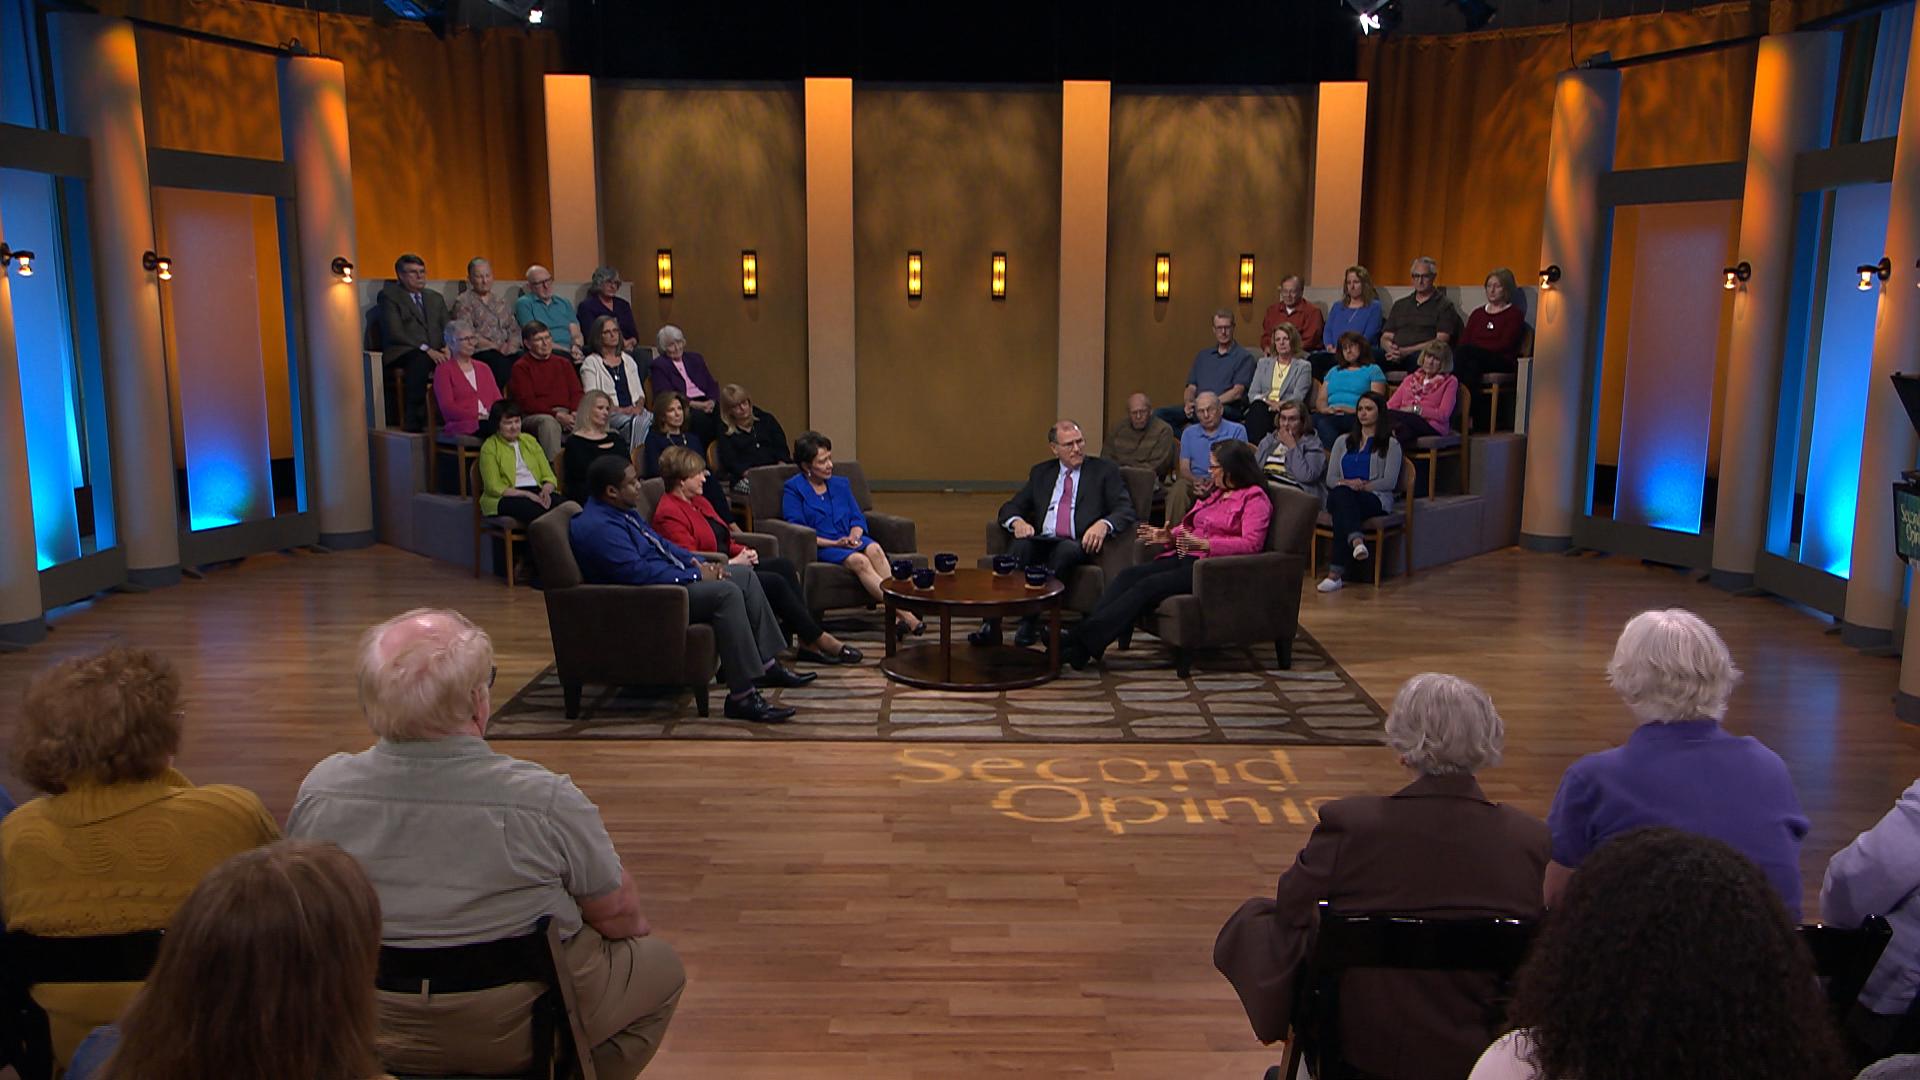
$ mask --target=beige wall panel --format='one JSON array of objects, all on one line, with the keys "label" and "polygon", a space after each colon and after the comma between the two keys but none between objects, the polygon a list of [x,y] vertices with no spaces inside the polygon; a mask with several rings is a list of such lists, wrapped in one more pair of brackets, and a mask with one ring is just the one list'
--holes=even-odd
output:
[{"label": "beige wall panel", "polygon": [[1345,268],[1358,260],[1367,106],[1366,82],[1321,82],[1317,102],[1314,196],[1312,207],[1312,236],[1311,269],[1306,271],[1309,286],[1338,287],[1343,283]]}]

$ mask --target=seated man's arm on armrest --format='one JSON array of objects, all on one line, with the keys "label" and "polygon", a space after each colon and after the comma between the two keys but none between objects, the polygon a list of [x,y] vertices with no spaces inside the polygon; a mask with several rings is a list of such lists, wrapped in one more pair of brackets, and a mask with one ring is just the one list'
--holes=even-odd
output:
[{"label": "seated man's arm on armrest", "polygon": [[610,892],[591,898],[576,898],[583,920],[604,938],[614,940],[649,936],[651,926],[641,912],[636,884],[630,873],[623,868],[619,886]]},{"label": "seated man's arm on armrest", "polygon": [[561,858],[561,884],[577,903],[584,921],[607,939],[621,939],[648,935],[650,927],[640,911],[637,886],[614,849],[596,805],[566,776],[556,785],[547,820],[549,835]]}]

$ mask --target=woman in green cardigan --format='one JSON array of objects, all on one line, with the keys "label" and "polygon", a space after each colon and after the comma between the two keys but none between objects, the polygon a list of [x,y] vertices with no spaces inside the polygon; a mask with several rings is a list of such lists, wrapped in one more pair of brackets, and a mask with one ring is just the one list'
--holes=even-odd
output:
[{"label": "woman in green cardigan", "polygon": [[491,408],[490,418],[497,430],[482,443],[479,454],[481,487],[480,504],[483,515],[510,517],[527,525],[551,508],[557,483],[549,462],[536,438],[523,432],[522,410],[504,397]]}]

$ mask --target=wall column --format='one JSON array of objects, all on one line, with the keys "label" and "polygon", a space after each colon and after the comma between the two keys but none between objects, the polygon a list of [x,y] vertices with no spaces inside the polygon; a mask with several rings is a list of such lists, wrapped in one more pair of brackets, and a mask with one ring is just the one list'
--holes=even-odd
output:
[{"label": "wall column", "polygon": [[369,546],[374,540],[360,321],[356,286],[339,279],[330,268],[336,256],[357,262],[343,66],[338,60],[292,56],[277,61],[284,153],[295,174],[297,249],[301,253],[300,294],[311,423],[314,501],[322,546],[339,549]]},{"label": "wall column", "polygon": [[1599,201],[1599,178],[1612,168],[1621,76],[1615,70],[1576,70],[1562,74],[1555,85],[1540,266],[1560,266],[1563,276],[1553,289],[1541,291],[1538,311],[1520,541],[1529,550],[1558,551],[1571,546],[1583,442],[1587,435],[1584,411],[1589,368],[1588,355],[1604,289],[1603,229]]},{"label": "wall column", "polygon": [[[550,74],[543,76],[553,261],[552,271],[559,282],[586,282],[600,264],[601,246],[592,81],[589,75]],[[520,277],[526,267],[514,267],[501,276],[510,279]],[[638,274],[641,268],[625,268],[628,275]],[[650,269],[641,277],[651,280]]]},{"label": "wall column", "polygon": [[[15,500],[14,512],[0,516],[0,647],[31,644],[47,636],[38,573],[37,542],[31,500]],[[25,424],[9,275],[0,271],[0,483],[14,493],[32,490],[25,436]],[[4,222],[0,222],[0,239],[5,237]]]},{"label": "wall column", "polygon": [[1319,85],[1317,104],[1315,171],[1311,219],[1312,239],[1308,285],[1337,288],[1343,284],[1345,267],[1357,263],[1367,114],[1368,89],[1366,82],[1324,82]]},{"label": "wall column", "polygon": [[1816,32],[1766,36],[1760,41],[1740,224],[1739,259],[1752,264],[1753,276],[1735,294],[1721,439],[1711,578],[1718,587],[1736,591],[1752,586],[1757,557],[1764,544],[1770,477],[1766,469],[1738,465],[1771,462],[1784,349],[1783,330],[1792,266],[1795,213],[1794,162],[1798,153],[1825,147],[1832,114],[1840,43],[1838,32]]},{"label": "wall column", "polygon": [[1064,81],[1062,88],[1062,135],[1057,416],[1074,419],[1082,426],[1089,454],[1099,454],[1107,426],[1104,415],[1105,379],[1107,228],[1111,84],[1104,81]]},{"label": "wall column", "polygon": [[[96,14],[49,13],[59,101],[67,132],[89,139],[91,171],[87,203],[100,323],[116,513],[131,584],[152,587],[177,583],[181,576],[175,482],[158,280],[141,265],[142,254],[155,246],[145,132],[133,25]],[[218,274],[218,267],[181,267],[181,273]]]},{"label": "wall column", "polygon": [[852,80],[847,78],[809,78],[805,80],[806,201],[807,215],[807,292],[809,360],[808,381],[809,425],[813,430],[832,433],[840,458],[857,459],[857,434],[854,278]]}]

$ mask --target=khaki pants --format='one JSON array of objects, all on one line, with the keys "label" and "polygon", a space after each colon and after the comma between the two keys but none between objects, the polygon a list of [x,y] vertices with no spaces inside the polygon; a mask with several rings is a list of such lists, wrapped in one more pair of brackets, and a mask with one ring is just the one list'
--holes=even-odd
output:
[{"label": "khaki pants", "polygon": [[[674,949],[656,936],[608,941],[588,926],[564,946],[566,968],[574,983],[579,1016],[600,1080],[631,1080],[643,1070],[659,1048],[685,984],[685,972]],[[531,1055],[530,1006],[541,990],[536,984],[519,984],[474,993],[434,994],[429,989],[417,994],[378,993],[382,1063],[393,1072],[505,1074],[526,1067]]]},{"label": "khaki pants", "polygon": [[523,416],[523,427],[526,432],[535,436],[549,460],[561,449],[564,437],[564,431],[558,418],[549,413],[540,413]]},{"label": "khaki pants", "polygon": [[1171,527],[1179,524],[1195,502],[1193,487],[1185,478],[1176,476],[1168,487],[1165,508],[1165,526]]}]

